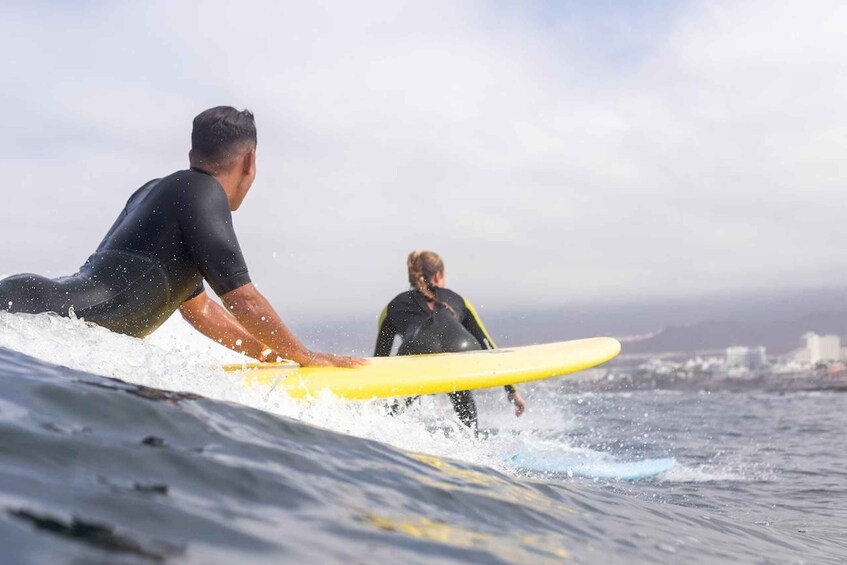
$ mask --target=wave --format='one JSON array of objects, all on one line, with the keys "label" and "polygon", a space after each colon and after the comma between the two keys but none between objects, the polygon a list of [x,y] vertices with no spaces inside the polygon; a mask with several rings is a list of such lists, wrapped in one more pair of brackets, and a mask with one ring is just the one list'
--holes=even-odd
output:
[{"label": "wave", "polygon": [[556,448],[548,433],[514,425],[507,410],[501,428],[495,415],[488,439],[475,439],[447,412],[437,396],[397,418],[387,418],[381,402],[349,403],[325,396],[308,405],[243,389],[218,368],[235,354],[183,334],[184,328],[174,321],[151,340],[121,337],[76,319],[0,314],[0,537],[6,562],[99,562],[275,563],[281,560],[316,562],[558,563],[569,557],[592,562],[722,561],[755,560],[767,554],[822,556],[826,550],[767,527],[752,524],[663,495],[663,483],[625,483],[530,476],[509,464],[503,454],[532,444]]}]

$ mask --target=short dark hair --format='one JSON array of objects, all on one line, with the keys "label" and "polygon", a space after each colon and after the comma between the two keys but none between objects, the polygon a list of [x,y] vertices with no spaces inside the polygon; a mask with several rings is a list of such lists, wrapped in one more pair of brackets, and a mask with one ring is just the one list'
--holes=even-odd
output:
[{"label": "short dark hair", "polygon": [[230,106],[219,106],[205,110],[194,118],[191,140],[193,154],[206,165],[215,168],[227,168],[237,156],[258,143],[254,114],[247,109],[240,111]]}]

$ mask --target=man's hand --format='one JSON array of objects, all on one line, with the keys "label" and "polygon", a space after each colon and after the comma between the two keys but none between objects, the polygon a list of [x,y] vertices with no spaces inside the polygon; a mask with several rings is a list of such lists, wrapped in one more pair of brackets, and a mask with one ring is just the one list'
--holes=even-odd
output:
[{"label": "man's hand", "polygon": [[302,366],[332,366],[348,368],[352,368],[366,365],[367,361],[361,358],[314,352],[310,352]]},{"label": "man's hand", "polygon": [[515,405],[515,413],[516,417],[520,417],[525,411],[526,407],[526,402],[516,389],[508,394],[508,400]]},{"label": "man's hand", "polygon": [[[367,361],[361,358],[314,352],[310,351],[305,358],[301,360],[300,366],[334,366],[350,368],[366,365]],[[264,363],[268,362],[270,363],[284,361],[284,359],[274,351],[267,348],[257,360]]]}]

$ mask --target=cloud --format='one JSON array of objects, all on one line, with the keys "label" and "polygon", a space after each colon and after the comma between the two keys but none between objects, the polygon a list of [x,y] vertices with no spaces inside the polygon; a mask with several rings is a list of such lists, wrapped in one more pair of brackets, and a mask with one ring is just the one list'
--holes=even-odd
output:
[{"label": "cloud", "polygon": [[844,8],[836,2],[802,6],[793,2],[685,3],[668,12],[615,6],[532,9],[488,3],[319,2],[151,3],[128,5],[92,3],[79,7],[27,4],[10,7],[0,26],[0,48],[14,55],[2,64],[0,102],[12,110],[0,149],[0,163],[13,198],[0,211],[0,270],[64,274],[80,264],[109,226],[128,195],[145,181],[184,166],[191,117],[203,108],[224,102],[255,110],[259,125],[259,178],[235,221],[254,277],[285,314],[322,317],[375,312],[405,285],[404,258],[411,249],[433,248],[444,255],[454,288],[489,306],[533,305],[609,296],[669,295],[770,285],[822,284],[847,274],[847,254],[838,244],[847,234],[841,216],[845,130]]}]

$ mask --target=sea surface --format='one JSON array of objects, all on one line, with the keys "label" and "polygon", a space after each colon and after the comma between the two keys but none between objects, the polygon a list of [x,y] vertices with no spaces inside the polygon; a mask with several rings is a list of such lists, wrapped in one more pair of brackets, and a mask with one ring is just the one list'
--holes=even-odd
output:
[{"label": "sea surface", "polygon": [[[399,417],[387,417],[382,402],[347,403],[326,396],[301,405],[280,394],[247,390],[218,367],[234,355],[198,337],[176,319],[145,341],[116,335],[78,320],[0,313],[0,563],[11,563],[628,563],[842,563],[847,561],[847,396],[838,393],[688,392],[654,391],[568,392],[557,379],[520,387],[530,405],[528,413],[516,420],[500,389],[478,393],[483,437],[475,438],[458,423],[444,397],[429,397]],[[662,475],[639,481],[602,480],[566,472],[538,473],[514,465],[513,454],[534,450],[600,453],[621,462],[673,457],[678,464]]]}]

